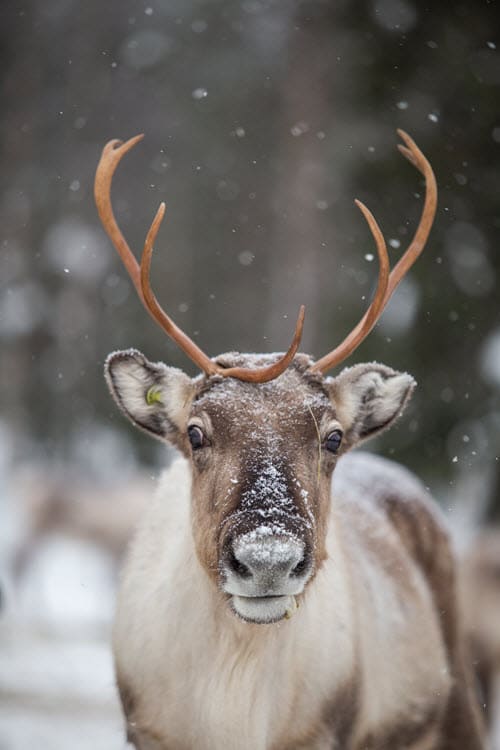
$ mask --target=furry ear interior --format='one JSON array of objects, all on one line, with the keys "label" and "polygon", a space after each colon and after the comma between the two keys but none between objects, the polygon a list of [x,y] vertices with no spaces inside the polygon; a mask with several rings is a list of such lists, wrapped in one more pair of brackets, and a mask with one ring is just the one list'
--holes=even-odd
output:
[{"label": "furry ear interior", "polygon": [[187,422],[189,409],[194,393],[194,386],[192,380],[178,368],[168,367],[162,363],[152,363],[140,352],[134,349],[111,353],[105,361],[105,378],[112,396],[122,411],[133,423],[156,437],[176,443]]},{"label": "furry ear interior", "polygon": [[388,367],[377,363],[360,364],[344,370],[333,381],[330,388],[339,421],[343,425],[347,442],[352,446],[377,434],[391,426],[402,413],[416,384],[415,380],[408,374],[395,371]]}]

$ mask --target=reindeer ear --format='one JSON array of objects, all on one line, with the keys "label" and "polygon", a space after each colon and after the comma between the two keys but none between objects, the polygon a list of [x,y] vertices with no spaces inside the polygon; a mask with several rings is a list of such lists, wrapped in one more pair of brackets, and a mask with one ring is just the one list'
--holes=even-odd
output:
[{"label": "reindeer ear", "polygon": [[113,353],[108,356],[105,363],[105,377],[111,393],[120,408],[133,423],[156,437],[177,443],[180,435],[185,429],[189,410],[195,389],[193,382],[187,375],[177,368],[168,367],[162,363],[152,363],[139,351],[132,349]]},{"label": "reindeer ear", "polygon": [[352,446],[375,435],[391,426],[402,413],[416,384],[415,380],[408,374],[395,371],[381,364],[373,363],[358,365],[345,369],[331,383],[330,392],[339,420],[345,431],[346,443]]}]

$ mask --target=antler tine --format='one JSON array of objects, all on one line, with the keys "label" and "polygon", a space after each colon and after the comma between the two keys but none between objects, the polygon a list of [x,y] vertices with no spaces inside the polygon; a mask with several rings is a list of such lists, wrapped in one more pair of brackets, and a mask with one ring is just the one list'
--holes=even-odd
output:
[{"label": "antler tine", "polygon": [[279,376],[288,367],[296,353],[299,346],[303,328],[305,309],[301,306],[293,340],[287,352],[276,362],[266,367],[252,369],[239,367],[225,368],[212,361],[174,322],[160,306],[150,284],[150,270],[153,247],[165,213],[165,204],[161,203],[146,236],[140,266],[137,261],[117,224],[112,207],[110,194],[113,175],[123,156],[144,137],[141,133],[124,143],[118,140],[111,140],[104,148],[97,168],[94,186],[94,193],[99,215],[104,228],[120,256],[143,304],[153,318],[168,335],[174,340],[190,359],[208,375],[218,374],[224,377],[231,377],[250,382],[266,382]]},{"label": "antler tine", "polygon": [[173,321],[160,306],[150,286],[150,269],[153,246],[165,212],[165,205],[163,202],[159,208],[146,238],[144,246],[140,269],[140,281],[146,307],[155,320],[180,347],[192,361],[193,361],[208,375],[218,374],[224,377],[231,377],[248,382],[266,382],[276,378],[288,367],[294,357],[300,343],[305,315],[305,307],[301,306],[292,343],[288,351],[275,363],[266,367],[252,369],[240,367],[225,368],[213,362]]},{"label": "antler tine", "polygon": [[218,368],[218,374],[226,377],[230,376],[248,382],[260,383],[267,382],[276,378],[286,370],[291,363],[299,347],[302,334],[305,315],[305,308],[303,304],[299,309],[299,313],[292,342],[287,352],[276,362],[266,367],[251,369],[238,367],[228,368]]},{"label": "antler tine", "polygon": [[114,173],[123,156],[135,146],[145,135],[139,134],[124,143],[117,139],[109,141],[104,148],[96,172],[94,184],[94,196],[100,219],[105,230],[121,258],[141,300],[144,303],[140,280],[140,272],[139,265],[116,222],[111,202],[111,186]]},{"label": "antler tine", "polygon": [[410,245],[390,273],[383,292],[381,279],[382,265],[379,243],[381,237],[385,250],[385,243],[375,220],[366,207],[357,200],[357,205],[362,211],[376,241],[381,267],[376,295],[370,307],[357,325],[339,346],[316,362],[310,369],[325,373],[333,367],[346,359],[359,345],[372,329],[379,318],[393,293],[402,279],[420,255],[424,248],[434,220],[437,204],[437,189],[436,180],[431,165],[413,140],[405,131],[398,128],[397,132],[407,146],[398,144],[398,150],[425,176],[426,192],[424,204],[419,224]]},{"label": "antler tine", "polygon": [[388,285],[390,267],[385,240],[381,231],[373,215],[361,201],[355,200],[356,205],[361,209],[376,243],[379,262],[379,274],[377,288],[373,299],[368,309],[358,324],[336,348],[315,363],[310,369],[314,371],[326,372],[339,362],[347,358],[370,332],[381,314]]},{"label": "antler tine", "polygon": [[435,217],[437,206],[437,187],[435,175],[429,162],[413,140],[404,130],[398,128],[397,133],[404,141],[407,147],[398,143],[398,149],[421,173],[425,177],[426,191],[425,199],[420,221],[414,236],[408,248],[391,272],[386,298],[384,302],[384,307],[403,277],[419,257],[425,246]]},{"label": "antler tine", "polygon": [[140,271],[140,280],[141,292],[146,308],[154,319],[167,334],[173,339],[192,361],[199,366],[201,370],[209,375],[217,373],[217,366],[173,321],[160,306],[150,286],[150,269],[153,246],[165,213],[165,202],[160,205],[146,237],[141,260]]}]

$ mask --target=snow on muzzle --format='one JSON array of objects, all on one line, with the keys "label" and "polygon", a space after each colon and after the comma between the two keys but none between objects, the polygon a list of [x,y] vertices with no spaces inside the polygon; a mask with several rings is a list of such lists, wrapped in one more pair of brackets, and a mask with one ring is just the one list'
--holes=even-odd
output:
[{"label": "snow on muzzle", "polygon": [[221,567],[224,591],[232,597],[231,604],[235,612],[246,621],[265,623],[275,622],[292,613],[296,607],[295,596],[301,593],[311,573],[312,565],[312,557],[305,541],[280,529],[279,533],[273,533],[266,525],[235,537],[227,544]]}]

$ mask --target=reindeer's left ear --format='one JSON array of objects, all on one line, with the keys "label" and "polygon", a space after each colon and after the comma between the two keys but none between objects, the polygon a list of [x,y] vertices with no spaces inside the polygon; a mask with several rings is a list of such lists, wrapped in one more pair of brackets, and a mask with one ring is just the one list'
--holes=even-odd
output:
[{"label": "reindeer's left ear", "polygon": [[395,371],[388,367],[375,363],[358,365],[345,369],[329,384],[330,394],[336,410],[338,418],[345,431],[346,443],[352,446],[377,434],[391,425],[402,412],[416,384],[415,380],[408,374]]},{"label": "reindeer's left ear", "polygon": [[160,362],[152,363],[140,352],[134,349],[110,353],[105,364],[105,375],[108,386],[113,397],[122,411],[134,424],[155,437],[165,440],[182,448],[183,441],[189,410],[195,391],[193,381],[184,373],[176,368],[168,367]]}]

